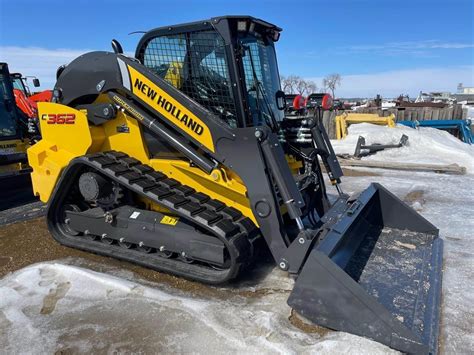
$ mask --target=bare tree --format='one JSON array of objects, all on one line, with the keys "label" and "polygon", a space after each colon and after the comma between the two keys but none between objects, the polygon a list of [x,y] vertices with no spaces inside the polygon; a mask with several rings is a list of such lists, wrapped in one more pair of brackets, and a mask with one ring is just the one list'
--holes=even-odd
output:
[{"label": "bare tree", "polygon": [[281,90],[285,92],[287,92],[288,86],[288,80],[286,76],[280,75],[280,82]]},{"label": "bare tree", "polygon": [[282,89],[285,93],[289,94],[293,94],[297,92],[297,84],[300,78],[298,76],[292,75],[287,76],[289,77],[282,77],[281,79],[281,83]]},{"label": "bare tree", "polygon": [[303,95],[304,95],[307,90],[308,86],[308,85],[307,81],[299,77],[296,83],[296,90],[298,94]]},{"label": "bare tree", "polygon": [[298,94],[306,96],[317,91],[317,85],[314,81],[304,79],[298,76],[292,75],[286,76],[288,77],[282,76],[281,79],[281,86],[283,91],[287,94]]},{"label": "bare tree", "polygon": [[340,75],[341,74],[333,73],[335,74],[330,74],[326,76],[323,80],[323,86],[326,88],[331,91],[333,98],[335,98],[335,90],[339,85],[340,87],[342,79]]},{"label": "bare tree", "polygon": [[317,84],[313,81],[308,81],[307,89],[307,93],[308,95],[317,92],[318,88]]}]

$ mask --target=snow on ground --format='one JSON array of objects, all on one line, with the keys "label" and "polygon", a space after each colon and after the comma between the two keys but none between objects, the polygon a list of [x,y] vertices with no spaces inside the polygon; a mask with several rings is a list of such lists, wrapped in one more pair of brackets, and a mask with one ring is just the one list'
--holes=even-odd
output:
[{"label": "snow on ground", "polygon": [[407,199],[410,205],[441,230],[440,234],[444,241],[444,258],[441,331],[440,337],[443,354],[470,354],[474,348],[474,287],[473,283],[474,277],[474,175],[449,175],[417,172],[408,174],[395,171],[379,170],[372,169],[371,171],[383,174],[382,176],[362,177],[344,177],[345,192],[350,193],[362,190],[371,182],[379,182],[399,197],[419,195],[414,201]]},{"label": "snow on ground", "polygon": [[399,126],[392,128],[367,123],[353,124],[348,127],[348,136],[342,140],[331,140],[336,154],[349,154],[353,156],[357,142],[359,136],[364,136],[367,145],[378,143],[381,144],[398,144],[403,134],[409,137],[407,145],[401,148],[387,149],[376,154],[361,158],[365,160],[390,161],[414,163],[449,164],[455,163],[466,168],[468,172],[474,173],[474,146],[464,143],[445,131],[427,127],[423,127],[415,129],[403,126]]},{"label": "snow on ground", "polygon": [[80,263],[77,259],[57,262],[36,264],[5,277],[0,283],[0,342],[5,353],[37,354],[54,353],[59,350],[86,353],[94,352],[191,353],[321,353],[325,354],[370,352],[376,354],[385,354],[392,351],[380,344],[350,334],[330,332],[323,335],[305,333],[291,325],[288,320],[290,310],[286,303],[288,292],[286,288],[287,280],[276,270],[270,277],[273,289],[253,297],[243,296],[236,292],[224,297],[194,297],[180,290],[156,284],[151,285],[123,272],[111,270],[108,274],[96,272],[69,264]]},{"label": "snow on ground", "polygon": [[[66,351],[86,353],[95,352],[190,353],[305,353],[386,354],[393,351],[375,342],[342,332],[322,331],[314,333],[303,332],[289,321],[290,310],[286,303],[293,282],[282,271],[269,268],[262,280],[247,279],[233,286],[215,288],[208,294],[191,292],[166,285],[142,280],[131,273],[110,266],[101,272],[92,271],[95,266],[77,258],[33,265],[0,279],[0,347],[6,353],[39,354]],[[474,201],[474,174],[452,175],[372,169],[378,176],[349,176],[343,178],[343,188],[346,193],[360,191],[373,182],[379,182],[404,200],[439,228],[445,243],[441,332],[441,352],[447,354],[468,354],[474,347],[474,295],[472,281],[474,277],[474,225],[472,221]],[[410,147],[404,148],[408,156],[399,155],[402,149],[379,153],[373,157],[378,160],[398,158],[402,161],[433,159],[424,162],[472,164],[472,153],[469,148],[463,149],[448,137],[431,132],[427,136],[413,130],[410,134]],[[377,134],[373,128],[362,124],[352,126],[347,141],[355,142],[359,134],[364,135],[369,143],[390,137],[398,139],[406,129],[397,129]],[[425,157],[422,152],[432,152],[432,157]],[[358,130],[366,126],[366,131]]]},{"label": "snow on ground", "polygon": [[349,126],[349,134],[344,140],[332,141],[336,154],[353,154],[359,135],[364,136],[367,144],[379,143],[384,144],[397,144],[402,134],[409,136],[408,146],[386,150],[361,159],[417,163],[456,164],[466,167],[467,175],[450,175],[420,172],[408,172],[378,169],[360,168],[355,169],[379,174],[382,176],[350,177],[343,177],[344,192],[351,193],[363,190],[370,182],[379,182],[401,198],[405,196],[419,196],[415,199],[407,198],[411,206],[440,229],[440,234],[444,241],[443,305],[441,327],[441,348],[445,354],[469,354],[474,348],[474,311],[472,307],[474,303],[474,183],[474,146],[462,142],[447,132],[430,128],[413,129],[402,126],[392,128],[364,123]]}]

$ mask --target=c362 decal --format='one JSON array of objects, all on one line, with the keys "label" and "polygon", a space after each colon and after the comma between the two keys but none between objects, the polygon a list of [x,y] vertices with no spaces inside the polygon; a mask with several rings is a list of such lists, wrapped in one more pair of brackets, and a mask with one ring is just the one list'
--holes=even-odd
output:
[{"label": "c362 decal", "polygon": [[45,123],[50,124],[75,124],[75,118],[76,118],[75,114],[71,113],[61,113],[59,114],[43,114],[41,118],[42,120],[46,120],[47,122]]}]

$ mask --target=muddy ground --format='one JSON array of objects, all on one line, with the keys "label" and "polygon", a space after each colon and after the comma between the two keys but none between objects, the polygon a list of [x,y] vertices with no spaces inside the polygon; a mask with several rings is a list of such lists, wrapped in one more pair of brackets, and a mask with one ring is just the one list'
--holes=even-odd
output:
[{"label": "muddy ground", "polygon": [[75,249],[63,246],[56,242],[51,236],[47,228],[46,222],[44,217],[39,217],[34,219],[15,223],[0,227],[0,279],[11,272],[18,270],[32,264],[40,262],[73,258],[77,261],[78,258],[82,259],[81,263],[88,264],[95,271],[101,272],[110,267],[121,268],[132,272],[142,279],[158,283],[164,283],[173,287],[192,292],[197,295],[215,294],[214,289],[195,282],[188,281],[181,278],[158,272],[130,263],[103,256],[85,252]]},{"label": "muddy ground", "polygon": [[[150,281],[165,282],[178,286],[185,286],[189,287],[188,282],[178,278],[162,274],[125,262],[120,262],[108,257],[88,253],[62,246],[55,241],[48,232],[44,216],[47,207],[33,196],[29,179],[27,176],[11,178],[3,182],[0,197],[0,279],[8,273],[34,263],[71,257],[80,258],[96,262],[101,262],[115,266],[120,265]],[[354,169],[343,169],[345,176],[375,176],[380,175],[373,172]]]}]

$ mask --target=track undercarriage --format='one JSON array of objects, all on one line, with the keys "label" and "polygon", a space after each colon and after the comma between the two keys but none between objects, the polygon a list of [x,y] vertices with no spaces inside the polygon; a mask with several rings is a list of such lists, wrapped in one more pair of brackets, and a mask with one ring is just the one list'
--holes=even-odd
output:
[{"label": "track undercarriage", "polygon": [[[55,239],[62,244],[76,248],[133,262],[157,270],[206,283],[222,283],[237,276],[242,268],[252,261],[254,248],[253,244],[257,238],[257,229],[252,221],[237,210],[223,203],[180,183],[126,155],[118,152],[105,152],[76,158],[64,174],[58,186],[58,193],[51,203],[48,214],[49,227]],[[96,187],[113,186],[113,191],[121,190],[112,200],[107,196],[109,204],[104,205],[104,197],[98,197],[93,201],[87,200],[86,186],[78,186],[81,177],[97,174],[107,183]],[[137,197],[145,198],[162,207],[167,213],[147,210],[141,201],[136,202]]]}]

